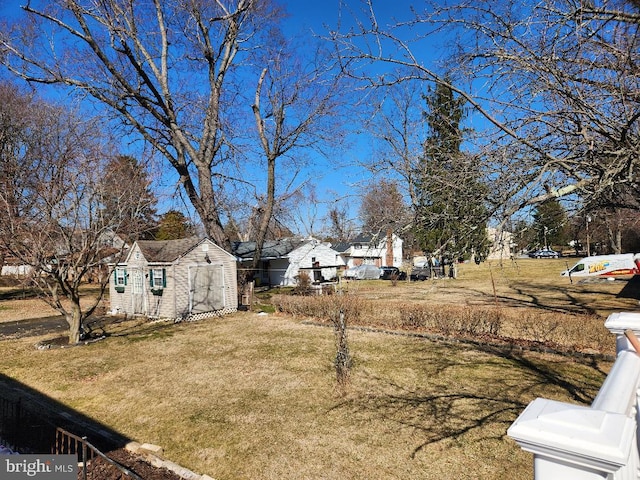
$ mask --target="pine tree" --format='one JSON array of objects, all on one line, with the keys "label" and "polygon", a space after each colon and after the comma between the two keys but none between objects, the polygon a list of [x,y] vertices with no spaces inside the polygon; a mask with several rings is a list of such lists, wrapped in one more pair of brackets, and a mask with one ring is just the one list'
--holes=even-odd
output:
[{"label": "pine tree", "polygon": [[175,210],[170,210],[161,216],[158,227],[158,230],[155,239],[158,240],[172,240],[186,238],[195,234],[195,230],[192,224],[182,212]]},{"label": "pine tree", "polygon": [[568,224],[567,215],[563,207],[557,199],[551,199],[539,204],[533,216],[534,220],[533,227],[537,237],[537,241],[544,247],[550,247],[553,245],[561,246],[567,243],[568,235]]},{"label": "pine tree", "polygon": [[424,145],[423,158],[418,173],[419,199],[416,208],[416,235],[424,251],[453,258],[466,257],[473,253],[484,258],[488,249],[488,240],[486,230],[487,209],[485,204],[488,188],[480,180],[481,174],[473,158],[461,151],[464,133],[460,124],[464,117],[464,101],[460,98],[456,98],[450,88],[439,83],[431,95],[425,96],[427,110],[424,114],[429,133]]}]

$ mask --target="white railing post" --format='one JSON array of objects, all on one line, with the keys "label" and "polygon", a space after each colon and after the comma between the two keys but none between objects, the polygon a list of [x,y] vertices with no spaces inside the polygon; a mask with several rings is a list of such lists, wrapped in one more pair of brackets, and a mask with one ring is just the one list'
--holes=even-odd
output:
[{"label": "white railing post", "polygon": [[640,313],[623,312],[610,315],[604,325],[617,336],[616,341],[617,358],[591,406],[581,406],[539,398],[531,402],[509,429],[507,433],[524,449],[534,454],[534,480],[594,480],[598,479],[617,480],[638,480],[640,476],[640,458],[637,432],[640,416],[639,402],[640,368],[640,356],[633,348],[624,332],[630,330],[640,337]]},{"label": "white railing post", "polygon": [[612,333],[616,335],[616,352],[619,353],[624,350],[633,350],[633,349],[629,341],[623,333],[627,330],[632,330],[636,336],[640,336],[640,313],[630,312],[618,312],[610,315],[605,322],[605,327]]},{"label": "white railing post", "polygon": [[507,434],[518,443],[521,448],[534,454],[534,480],[562,479],[567,480],[591,480],[606,479],[609,475],[620,471],[629,461],[635,436],[635,421],[623,414],[607,412],[546,399],[538,398],[531,403],[508,430]]}]

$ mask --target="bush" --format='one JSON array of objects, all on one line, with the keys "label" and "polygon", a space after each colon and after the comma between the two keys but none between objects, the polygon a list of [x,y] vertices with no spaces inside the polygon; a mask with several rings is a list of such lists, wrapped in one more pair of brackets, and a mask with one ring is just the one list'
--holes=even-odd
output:
[{"label": "bush", "polygon": [[310,295],[312,291],[311,287],[312,283],[310,275],[306,272],[302,271],[297,275],[295,277],[296,282],[296,286],[294,287],[293,292],[296,295]]},{"label": "bush", "polygon": [[310,318],[327,323],[332,323],[342,309],[351,326],[368,326],[396,330],[422,331],[445,336],[476,339],[490,337],[514,342],[519,341],[543,343],[570,350],[606,353],[611,351],[611,335],[604,327],[602,319],[592,315],[542,311],[534,308],[502,309],[487,306],[433,305],[417,303],[406,303],[402,304],[365,299],[353,294],[335,295],[328,296],[296,297],[289,295],[274,295],[272,299],[277,311],[294,316]]}]

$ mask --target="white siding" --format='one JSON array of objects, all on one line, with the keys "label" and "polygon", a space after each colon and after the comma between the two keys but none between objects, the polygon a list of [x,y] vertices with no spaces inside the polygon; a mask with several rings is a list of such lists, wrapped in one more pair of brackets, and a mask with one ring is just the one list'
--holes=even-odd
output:
[{"label": "white siding", "polygon": [[[306,269],[312,268],[314,262],[319,263],[322,273],[327,281],[336,276],[336,265],[345,265],[339,254],[326,243],[321,243],[315,240],[312,240],[292,251],[288,254],[289,263],[280,284],[281,285],[291,286],[296,284],[295,278],[299,273],[301,268]],[[306,270],[310,275],[313,281],[313,274],[311,270]]]},{"label": "white siding", "polygon": [[377,266],[390,266],[401,267],[403,262],[403,240],[394,234],[393,237],[393,260],[392,265],[387,265],[387,244],[386,237],[381,239],[377,245],[373,245],[365,243],[358,244],[359,246],[352,245],[344,254],[346,265],[350,268],[362,264],[373,264]]}]

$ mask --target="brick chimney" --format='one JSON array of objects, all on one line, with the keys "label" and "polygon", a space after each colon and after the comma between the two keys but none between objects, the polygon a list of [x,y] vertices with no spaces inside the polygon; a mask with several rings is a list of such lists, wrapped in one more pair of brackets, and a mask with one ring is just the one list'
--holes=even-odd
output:
[{"label": "brick chimney", "polygon": [[393,236],[391,228],[387,229],[386,248],[387,246],[386,255],[385,266],[392,266],[394,265],[393,258]]}]

